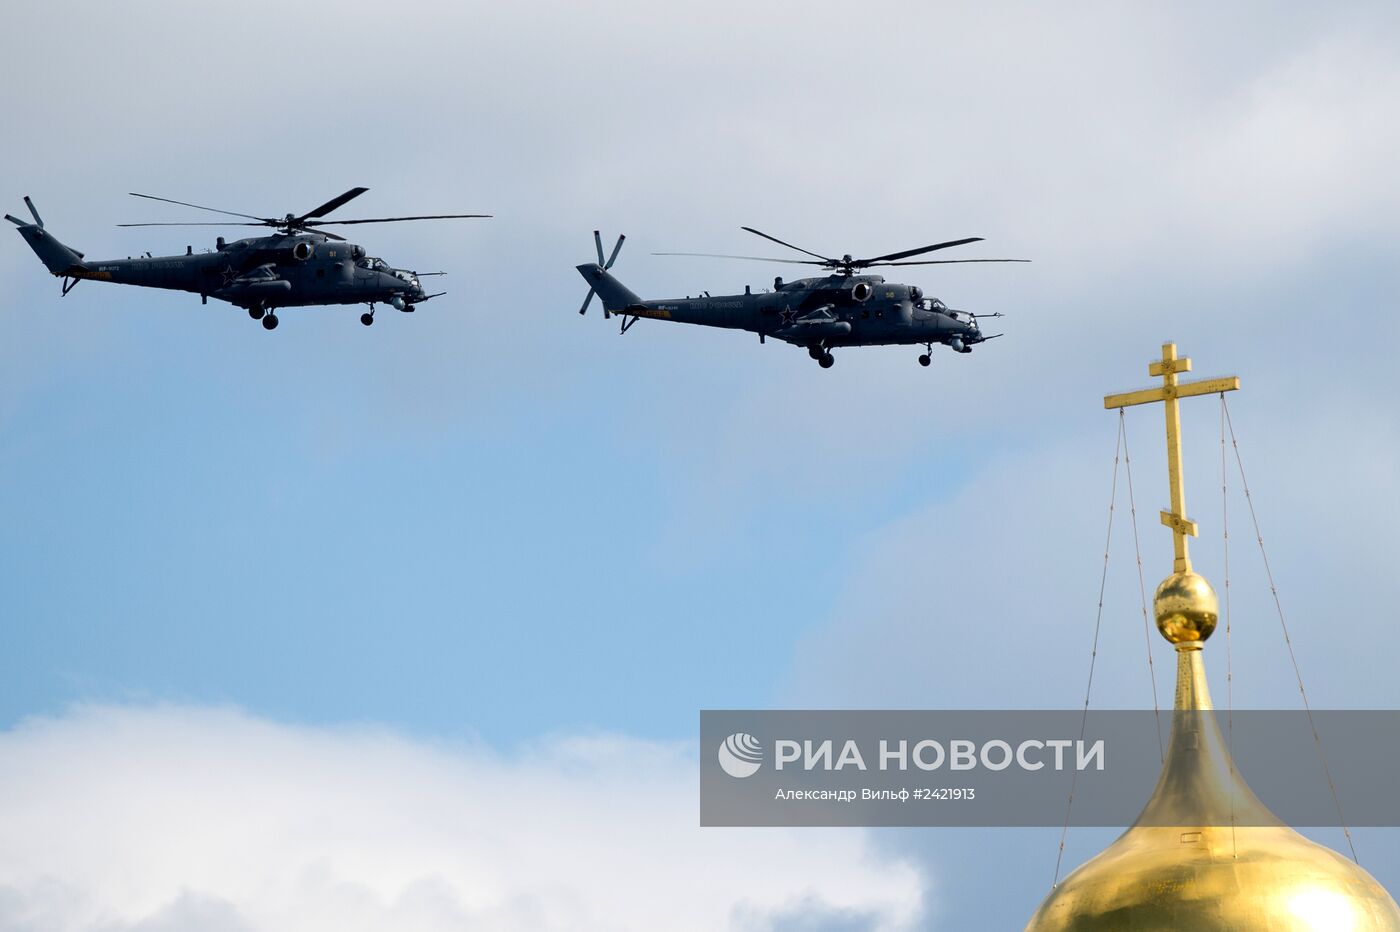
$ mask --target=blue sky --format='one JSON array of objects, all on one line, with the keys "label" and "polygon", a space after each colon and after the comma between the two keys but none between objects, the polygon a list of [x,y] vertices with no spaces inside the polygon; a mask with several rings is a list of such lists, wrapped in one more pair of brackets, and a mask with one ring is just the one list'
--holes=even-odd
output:
[{"label": "blue sky", "polygon": [[[415,4],[322,9],[42,6],[6,12],[17,45],[0,64],[7,212],[31,194],[53,233],[92,257],[205,248],[208,228],[117,230],[112,224],[187,216],[124,196],[134,190],[253,213],[303,210],[355,184],[371,188],[346,214],[493,212],[495,220],[357,228],[356,239],[397,264],[448,270],[446,297],[362,329],[351,310],[289,311],[271,334],[234,309],[183,296],[84,283],[65,298],[16,235],[0,253],[0,558],[3,562],[0,723],[16,743],[36,717],[76,742],[90,739],[83,709],[225,708],[301,735],[380,728],[408,742],[466,742],[509,755],[559,737],[606,734],[662,745],[693,740],[699,708],[784,706],[1071,707],[1082,699],[1115,426],[1100,395],[1139,384],[1162,339],[1177,339],[1202,375],[1238,371],[1246,389],[1230,402],[1311,694],[1319,706],[1393,707],[1396,483],[1395,312],[1397,13],[1383,3],[1321,9],[995,5],[973,10],[874,4],[848,29],[811,5],[641,6],[617,2],[589,8]],[[576,316],[593,228],[629,236],[615,272],[650,297],[763,286],[782,267],[649,256],[654,250],[752,251],[743,223],[823,251],[885,251],[971,234],[988,237],[964,255],[1031,257],[1033,264],[920,270],[909,279],[957,307],[1004,312],[1005,339],[922,370],[904,348],[849,350],[826,372],[797,350],[729,333],[644,322],[623,338],[597,315]],[[1056,840],[1036,833],[845,838],[811,874],[848,868],[849,844],[920,871],[926,926],[1023,922],[1042,895]],[[1238,527],[1235,682],[1240,705],[1292,707],[1297,692],[1261,577]],[[1131,550],[1117,549],[1096,705],[1148,702]],[[1188,414],[1188,502],[1202,526],[1201,567],[1218,568],[1218,407],[1202,398]],[[1149,586],[1168,569],[1169,540],[1152,516],[1165,497],[1156,411],[1129,419]],[[1363,862],[1394,890],[1400,883],[1393,831],[1361,833]],[[899,898],[873,886],[844,905],[815,904],[832,923]],[[993,897],[966,873],[1016,864],[1017,888]],[[806,914],[735,912],[766,928]],[[716,893],[739,904],[764,893],[737,883]],[[1168,701],[1170,657],[1157,651],[1159,694]],[[1225,689],[1220,651],[1210,657],[1217,694]],[[153,719],[150,741],[180,732]],[[678,864],[693,838],[670,839]],[[1084,835],[1079,861],[1104,840]]]},{"label": "blue sky", "polygon": [[[695,538],[673,526],[700,518],[676,515],[697,475],[685,452],[628,432],[629,424],[680,408],[696,433],[720,428],[695,400],[717,387],[704,377],[680,386],[654,383],[644,392],[598,386],[597,394],[501,385],[480,396],[463,394],[445,429],[404,426],[419,415],[388,410],[362,372],[392,350],[364,343],[329,361],[313,330],[336,322],[287,314],[301,330],[273,347],[254,380],[226,347],[165,338],[159,348],[120,334],[128,353],[92,360],[42,389],[10,421],[8,512],[7,561],[17,582],[6,599],[21,625],[21,648],[10,654],[5,711],[10,721],[79,700],[158,697],[235,702],[272,715],[312,721],[375,720],[430,733],[475,730],[500,741],[556,728],[604,727],[667,737],[686,730],[701,705],[771,703],[774,673],[784,668],[791,641],[827,597],[802,582],[830,556],[833,542],[860,536],[931,491],[915,475],[883,474],[851,501],[813,508],[780,485],[722,509]],[[928,452],[926,462],[956,479],[968,456]],[[390,320],[389,343],[403,347],[416,320]],[[73,322],[45,313],[58,347]],[[184,326],[177,306],[154,329]],[[228,336],[236,341],[268,336],[248,326]],[[411,407],[414,386],[395,388]]]}]

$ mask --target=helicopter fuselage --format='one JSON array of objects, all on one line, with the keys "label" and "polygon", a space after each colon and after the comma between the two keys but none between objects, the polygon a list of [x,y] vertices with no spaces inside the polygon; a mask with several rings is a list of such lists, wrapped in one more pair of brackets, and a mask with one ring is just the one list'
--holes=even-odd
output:
[{"label": "helicopter fuselage", "polygon": [[[359,317],[365,327],[374,323],[374,305],[384,303],[406,312],[435,295],[425,293],[417,272],[393,267],[340,236],[320,230],[323,226],[427,220],[485,218],[485,214],[443,214],[328,220],[325,216],[369,190],[357,186],[302,215],[289,214],[279,219],[239,213],[133,192],[133,196],[249,220],[238,225],[271,227],[279,232],[227,242],[219,236],[214,250],[197,254],[188,246],[184,255],[131,257],[124,259],[90,260],[49,233],[29,196],[23,199],[33,222],[5,214],[52,275],[62,278],[64,296],[80,281],[98,281],[190,292],[243,307],[269,331],[279,326],[275,309],[302,306],[369,304],[370,310]],[[118,224],[125,227],[227,225],[236,221],[200,222],[150,222]]]},{"label": "helicopter fuselage", "polygon": [[426,297],[416,275],[368,256],[360,246],[314,234],[278,234],[220,243],[213,252],[107,260],[85,260],[53,273],[75,280],[91,280],[191,292],[251,309],[318,305],[392,303],[397,297],[407,308]]},{"label": "helicopter fuselage", "polygon": [[880,275],[831,275],[785,282],[776,279],[773,291],[713,296],[706,293],[696,297],[618,302],[602,276],[612,277],[598,265],[578,267],[599,293],[611,314],[747,331],[813,349],[877,345],[947,345],[959,352],[969,352],[972,346],[991,338],[982,333],[974,315],[949,308],[936,298],[926,298],[917,286],[887,282]]},{"label": "helicopter fuselage", "polygon": [[996,258],[920,259],[926,254],[982,241],[982,237],[966,237],[867,258],[846,254],[837,258],[798,246],[746,225],[744,231],[809,257],[804,259],[692,252],[661,252],[657,255],[749,260],[815,266],[829,270],[827,275],[788,282],[776,277],[772,290],[756,294],[750,286],[740,295],[713,296],[708,293],[682,299],[644,300],[609,273],[627,236],[620,235],[609,256],[605,253],[600,230],[593,231],[598,262],[576,266],[590,287],[578,314],[585,315],[594,295],[602,299],[605,315],[620,314],[623,334],[642,317],[758,333],[761,343],[770,337],[804,347],[823,369],[834,365],[833,347],[924,344],[926,351],[917,358],[921,366],[930,366],[935,342],[962,354],[1001,334],[983,335],[977,318],[1001,314],[974,314],[950,308],[936,298],[926,298],[917,286],[886,282],[882,276],[867,272],[871,267],[1028,261]]}]

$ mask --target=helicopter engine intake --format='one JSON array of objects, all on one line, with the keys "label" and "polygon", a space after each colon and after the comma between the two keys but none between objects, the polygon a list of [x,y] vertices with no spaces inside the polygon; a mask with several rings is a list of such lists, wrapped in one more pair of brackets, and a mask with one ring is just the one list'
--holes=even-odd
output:
[{"label": "helicopter engine intake", "polygon": [[873,287],[869,282],[861,281],[854,284],[851,289],[851,297],[857,302],[863,303],[871,297],[874,291]]},{"label": "helicopter engine intake", "polygon": [[292,253],[293,257],[299,261],[307,261],[314,255],[315,247],[312,242],[305,240],[300,240],[293,246]]}]

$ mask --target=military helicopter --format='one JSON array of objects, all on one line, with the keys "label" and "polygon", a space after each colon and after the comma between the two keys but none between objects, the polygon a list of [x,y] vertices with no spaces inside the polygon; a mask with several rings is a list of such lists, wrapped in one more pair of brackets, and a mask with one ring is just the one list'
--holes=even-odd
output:
[{"label": "military helicopter", "polygon": [[444,293],[426,294],[419,278],[442,272],[421,273],[395,268],[338,235],[319,229],[326,226],[436,219],[490,217],[482,214],[431,215],[342,220],[319,219],[369,190],[358,186],[303,214],[269,219],[132,192],[132,196],[243,218],[250,222],[126,223],[120,227],[178,226],[261,226],[275,228],[274,234],[228,242],[218,236],[214,251],[195,254],[190,246],[183,255],[90,261],[49,234],[29,197],[23,199],[34,220],[33,224],[5,214],[54,276],[61,277],[64,297],[80,282],[88,279],[198,293],[205,304],[210,297],[242,307],[269,332],[278,326],[277,308],[319,305],[368,304],[370,309],[359,318],[364,326],[373,325],[375,303],[387,304],[403,312],[413,312],[417,304]]},{"label": "military helicopter", "polygon": [[591,287],[579,312],[584,315],[595,293],[602,299],[604,317],[620,316],[620,333],[626,333],[641,317],[754,332],[762,343],[769,336],[805,348],[823,369],[834,365],[833,348],[872,345],[923,345],[926,351],[917,360],[925,368],[931,364],[933,344],[946,345],[958,353],[971,353],[972,347],[1002,334],[984,335],[977,321],[984,317],[1001,317],[1000,313],[980,315],[950,308],[937,298],[925,296],[918,286],[888,283],[878,274],[856,274],[871,267],[996,262],[1028,262],[1021,259],[965,259],[901,261],[930,252],[980,241],[982,237],[969,237],[865,259],[825,256],[785,242],[749,226],[741,229],[813,258],[799,259],[674,252],[652,253],[665,256],[696,256],[809,265],[828,269],[828,276],[790,281],[776,278],[771,292],[754,293],[747,285],[743,294],[712,296],[707,292],[683,299],[642,300],[609,273],[626,237],[621,235],[606,260],[600,232],[594,231],[598,262],[576,266]]}]

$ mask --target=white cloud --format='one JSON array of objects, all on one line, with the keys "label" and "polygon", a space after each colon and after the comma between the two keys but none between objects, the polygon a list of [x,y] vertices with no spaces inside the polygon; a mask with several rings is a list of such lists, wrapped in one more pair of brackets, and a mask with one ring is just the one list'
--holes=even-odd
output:
[{"label": "white cloud", "polygon": [[426,744],[380,730],[307,728],[270,723],[234,709],[166,707],[85,707],[58,718],[33,720],[0,736],[0,928],[61,930],[268,929],[761,929],[857,922],[860,928],[914,928],[922,912],[922,879],[910,863],[873,851],[869,836],[859,831],[702,830],[697,826],[696,765],[690,747],[611,736],[554,739],[506,756],[479,745]]}]

